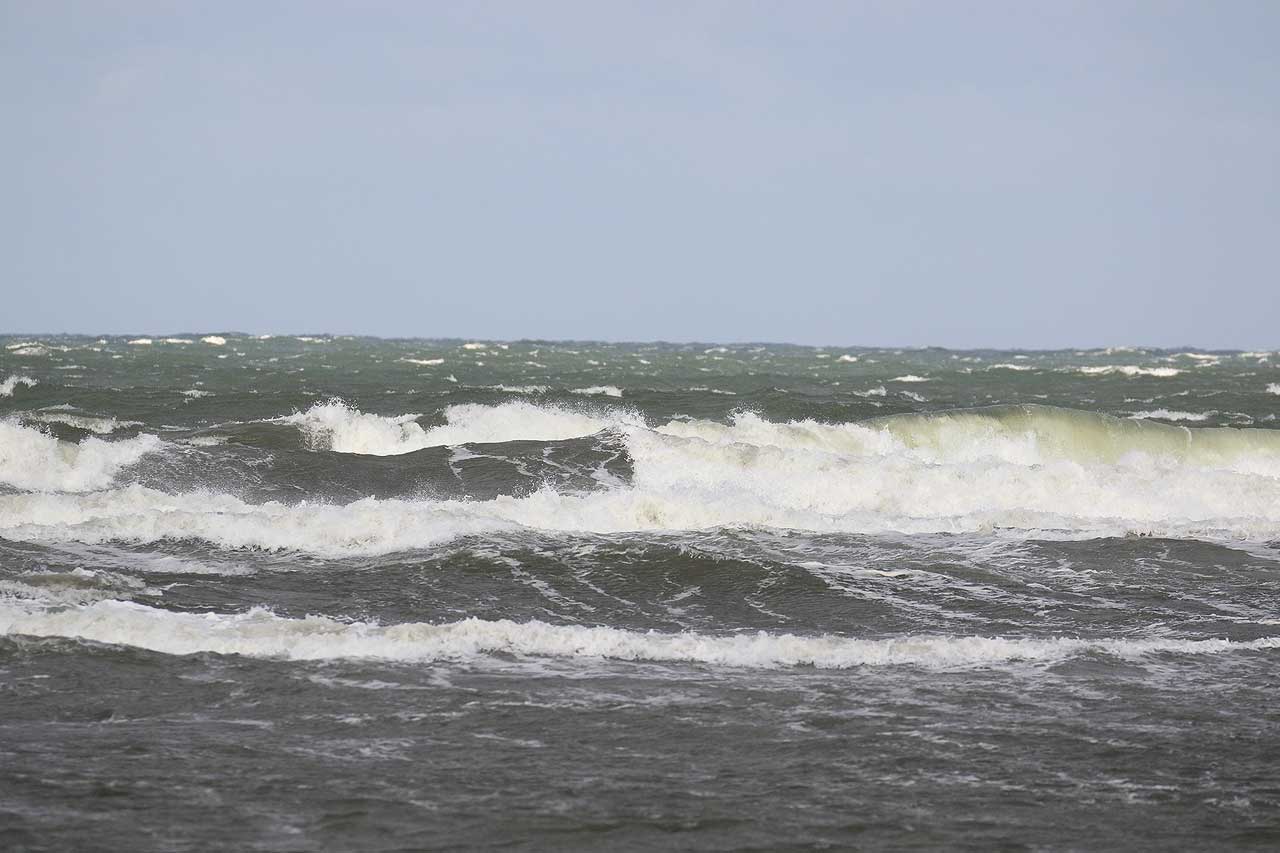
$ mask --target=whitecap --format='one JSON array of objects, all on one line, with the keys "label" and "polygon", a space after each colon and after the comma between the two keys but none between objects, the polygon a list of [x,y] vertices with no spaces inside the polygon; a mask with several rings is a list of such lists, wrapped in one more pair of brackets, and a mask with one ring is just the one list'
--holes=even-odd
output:
[{"label": "whitecap", "polygon": [[1155,410],[1134,412],[1129,417],[1136,419],[1159,419],[1163,420],[1196,422],[1208,420],[1211,414],[1162,409]]},{"label": "whitecap", "polygon": [[1078,368],[1078,372],[1088,375],[1097,375],[1122,374],[1130,377],[1147,376],[1159,378],[1168,378],[1176,376],[1184,371],[1175,368],[1164,367],[1147,368],[1135,365],[1109,365],[1107,366],[1085,366]]},{"label": "whitecap", "polygon": [[571,389],[571,393],[581,395],[586,395],[590,396],[595,395],[619,398],[622,396],[622,390],[616,386],[591,386],[586,388]]},{"label": "whitecap", "polygon": [[24,386],[28,388],[33,388],[38,384],[37,380],[28,376],[15,374],[10,376],[0,383],[0,397],[4,397],[13,396],[16,389],[20,386]]},{"label": "whitecap", "polygon": [[443,623],[405,623],[389,625],[336,620],[320,616],[287,619],[260,608],[234,614],[172,612],[130,601],[106,600],[71,606],[44,606],[32,601],[0,601],[0,635],[74,639],[134,647],[172,655],[209,653],[292,660],[375,659],[398,661],[489,661],[501,665],[494,655],[567,659],[690,663],[727,667],[773,669],[803,666],[824,669],[899,666],[952,670],[1020,662],[1051,663],[1090,654],[1133,660],[1164,654],[1193,655],[1224,654],[1280,648],[1280,636],[1238,641],[1213,638],[1019,638],[976,636],[914,635],[869,639],[830,634],[804,635],[761,631],[731,635],[684,632],[637,631],[605,626],[556,625],[540,621],[464,619]]},{"label": "whitecap", "polygon": [[474,443],[493,443],[522,440],[555,441],[588,435],[619,425],[644,423],[640,416],[627,412],[593,412],[549,405],[537,405],[524,401],[512,401],[493,406],[474,404],[458,404],[445,409],[445,425],[425,429],[417,422],[421,414],[386,416],[364,413],[340,401],[331,401],[279,420],[299,425],[314,448],[339,452],[378,455],[397,455],[429,447]]},{"label": "whitecap", "polygon": [[106,441],[92,436],[79,443],[65,442],[38,430],[10,421],[0,421],[0,482],[21,489],[31,490],[80,492],[104,488],[111,484],[119,470],[138,461],[145,454],[159,449],[162,443],[156,436],[144,434],[123,441]]}]

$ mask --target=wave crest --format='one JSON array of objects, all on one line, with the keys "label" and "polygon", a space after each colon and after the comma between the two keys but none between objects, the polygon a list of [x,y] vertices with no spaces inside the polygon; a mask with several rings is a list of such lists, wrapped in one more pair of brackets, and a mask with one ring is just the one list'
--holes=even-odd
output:
[{"label": "wave crest", "polygon": [[[675,421],[651,429],[618,412],[586,413],[517,402],[450,407],[448,424],[433,428],[361,413],[336,403],[296,416],[329,431],[336,446],[397,453],[432,445],[580,435],[615,428],[631,460],[631,480],[588,492],[562,493],[548,487],[520,497],[503,496],[488,500],[361,500],[350,504],[249,504],[229,495],[169,494],[136,485],[92,495],[14,495],[0,497],[0,536],[31,541],[137,541],[200,539],[220,546],[302,551],[336,557],[425,548],[461,536],[521,530],[592,534],[744,527],[859,534],[988,532],[1003,529],[1074,538],[1142,534],[1265,541],[1280,536],[1280,430],[1192,428],[1032,406],[889,417],[855,424],[776,423],[741,413],[730,423]],[[31,445],[31,452],[10,453],[0,478],[26,487],[82,491],[104,486],[118,467],[151,448],[152,436],[112,443],[61,445],[51,437],[10,425],[8,433]]]},{"label": "wave crest", "polygon": [[14,396],[13,395],[18,386],[25,386],[28,388],[32,388],[39,384],[37,380],[25,375],[14,374],[9,376],[2,382],[0,382],[0,397]]},{"label": "wave crest", "polygon": [[0,482],[23,490],[83,492],[109,487],[120,469],[137,462],[144,455],[160,448],[162,442],[156,436],[145,434],[123,441],[106,441],[92,436],[79,443],[66,442],[37,430],[9,421],[0,421]]},{"label": "wave crest", "polygon": [[1101,654],[1130,659],[1161,653],[1197,655],[1280,648],[1280,636],[1239,642],[1223,639],[1117,639],[962,637],[923,635],[881,639],[862,639],[831,635],[809,636],[760,632],[737,635],[643,632],[612,628],[469,618],[444,624],[408,623],[386,626],[311,616],[301,619],[282,618],[260,608],[234,615],[178,613],[115,599],[70,608],[51,608],[15,602],[0,602],[0,635],[70,638],[137,647],[168,654],[218,653],[295,660],[370,658],[401,661],[460,660],[496,654],[536,657],[694,663],[749,668],[789,668],[801,665],[833,670],[872,666],[914,666],[935,669],[956,669],[1018,661],[1054,662],[1086,654]]},{"label": "wave crest", "polygon": [[589,435],[611,427],[644,424],[641,416],[621,411],[592,411],[515,401],[495,405],[463,404],[449,406],[444,413],[446,424],[426,429],[417,422],[420,415],[383,416],[365,413],[338,400],[315,405],[304,412],[282,418],[281,422],[299,425],[312,449],[373,455],[400,455],[429,447],[479,443],[498,443],[512,441],[557,441]]}]

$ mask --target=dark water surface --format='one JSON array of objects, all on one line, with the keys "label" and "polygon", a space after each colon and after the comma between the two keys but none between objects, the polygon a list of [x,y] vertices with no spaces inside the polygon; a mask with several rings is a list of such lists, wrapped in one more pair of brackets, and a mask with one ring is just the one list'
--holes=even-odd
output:
[{"label": "dark water surface", "polygon": [[299,338],[228,335],[167,339],[0,337],[0,850],[816,849],[1131,850],[1277,849],[1280,831],[1280,354],[1141,350],[1021,352]]}]

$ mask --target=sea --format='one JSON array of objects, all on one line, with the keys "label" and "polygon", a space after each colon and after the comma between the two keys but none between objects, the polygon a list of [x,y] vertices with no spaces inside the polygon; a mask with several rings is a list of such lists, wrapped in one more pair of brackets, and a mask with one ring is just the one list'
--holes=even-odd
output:
[{"label": "sea", "polygon": [[0,848],[9,851],[808,850],[1277,850],[1280,828],[1280,353],[1136,348],[1017,351],[720,344],[392,339],[209,333],[121,337],[0,336]]}]

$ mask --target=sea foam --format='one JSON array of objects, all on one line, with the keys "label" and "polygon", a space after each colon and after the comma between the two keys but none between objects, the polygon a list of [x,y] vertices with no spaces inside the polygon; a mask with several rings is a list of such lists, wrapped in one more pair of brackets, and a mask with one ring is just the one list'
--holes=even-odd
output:
[{"label": "sea foam", "polygon": [[[227,494],[170,494],[134,485],[89,495],[0,495],[0,535],[17,540],[98,542],[200,539],[219,546],[303,551],[327,556],[368,555],[428,547],[461,536],[528,530],[565,534],[608,534],[741,527],[863,534],[1005,532],[1071,538],[1141,534],[1268,541],[1280,535],[1280,432],[1258,429],[1191,428],[1034,406],[895,416],[857,423],[773,422],[742,412],[730,423],[678,420],[650,429],[619,410],[589,415],[521,401],[493,406],[453,406],[448,424],[427,431],[415,423],[395,423],[340,407],[331,413],[342,442],[394,451],[410,446],[582,435],[610,427],[624,445],[633,467],[630,479],[596,491],[561,493],[547,486],[526,495],[477,500],[362,500],[351,503],[249,504]],[[65,490],[66,473],[52,479]]]},{"label": "sea foam", "polygon": [[571,389],[570,393],[587,396],[599,395],[620,398],[623,393],[621,389],[616,386],[591,386],[586,388]]},{"label": "sea foam", "polygon": [[237,614],[179,613],[119,600],[104,600],[77,606],[43,606],[24,601],[0,600],[0,635],[67,638],[136,647],[173,655],[211,653],[294,660],[367,658],[402,661],[471,660],[495,654],[533,657],[688,663],[747,668],[786,668],[805,666],[826,669],[885,666],[911,666],[935,669],[961,669],[1021,661],[1050,663],[1092,653],[1133,660],[1158,654],[1203,655],[1280,648],[1280,636],[1238,642],[1224,639],[1054,638],[1045,639],[972,636],[911,635],[884,639],[861,639],[828,634],[809,636],[761,631],[734,635],[715,635],[693,632],[670,633],[504,620],[465,619],[441,624],[406,623],[387,626],[310,616],[298,619],[282,618],[260,608]]},{"label": "sea foam", "polygon": [[6,397],[13,396],[16,389],[20,386],[24,386],[28,388],[34,388],[38,383],[38,381],[28,376],[15,374],[8,377],[2,382],[0,382],[0,397]]},{"label": "sea foam", "polygon": [[0,421],[0,483],[25,490],[81,492],[105,488],[111,484],[119,470],[138,461],[142,456],[159,448],[162,443],[156,436],[144,434],[124,441],[106,441],[92,436],[79,443],[66,442],[33,428],[23,426],[12,421]]},{"label": "sea foam", "polygon": [[1109,365],[1107,366],[1086,366],[1078,368],[1078,372],[1088,375],[1101,375],[1120,374],[1131,377],[1146,376],[1160,378],[1168,378],[1175,377],[1184,371],[1169,367],[1161,367],[1147,368],[1135,365]]},{"label": "sea foam", "polygon": [[307,411],[283,418],[282,422],[296,424],[301,428],[313,448],[338,452],[377,455],[397,455],[435,446],[448,446],[469,443],[493,443],[522,440],[553,441],[589,435],[614,426],[644,423],[639,416],[626,412],[597,411],[534,404],[524,401],[513,401],[494,406],[463,404],[448,407],[444,413],[446,424],[426,429],[417,422],[419,415],[382,416],[363,412],[337,400],[312,406]]}]

